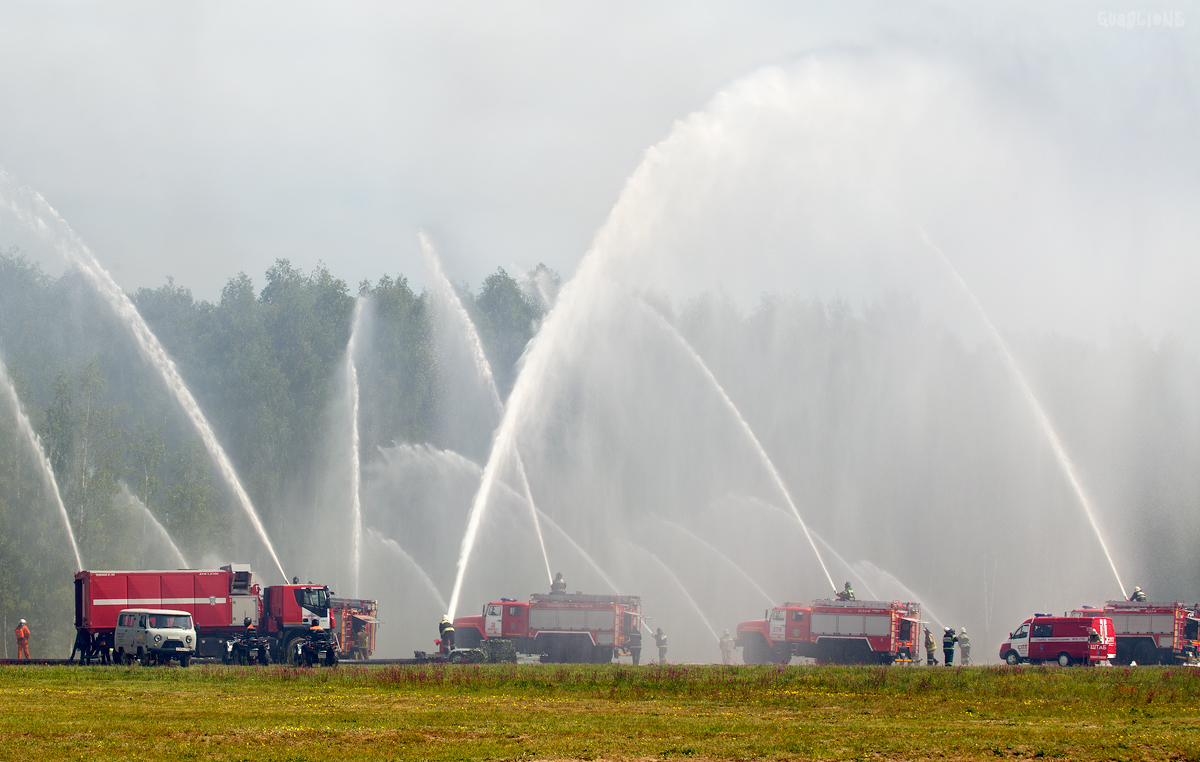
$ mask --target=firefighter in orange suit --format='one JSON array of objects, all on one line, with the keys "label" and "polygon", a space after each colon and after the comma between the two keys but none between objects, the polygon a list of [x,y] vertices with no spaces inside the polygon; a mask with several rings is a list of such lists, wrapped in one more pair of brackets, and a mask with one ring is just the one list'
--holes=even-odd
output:
[{"label": "firefighter in orange suit", "polygon": [[18,650],[17,658],[22,659],[30,659],[28,644],[29,643],[30,631],[25,620],[21,619],[18,626],[15,631]]}]

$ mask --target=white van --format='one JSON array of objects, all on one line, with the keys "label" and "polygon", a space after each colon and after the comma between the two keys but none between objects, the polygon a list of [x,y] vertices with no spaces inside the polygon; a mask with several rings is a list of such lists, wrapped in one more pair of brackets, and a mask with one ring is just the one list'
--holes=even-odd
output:
[{"label": "white van", "polygon": [[118,614],[114,637],[114,661],[119,664],[132,664],[135,659],[143,665],[157,664],[166,665],[172,659],[178,659],[181,667],[188,667],[197,645],[197,638],[191,614],[185,611],[154,609],[124,609]]}]

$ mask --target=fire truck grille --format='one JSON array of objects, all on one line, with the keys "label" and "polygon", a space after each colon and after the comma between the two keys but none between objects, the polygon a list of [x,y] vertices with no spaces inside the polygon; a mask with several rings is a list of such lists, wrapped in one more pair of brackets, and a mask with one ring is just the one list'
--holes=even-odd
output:
[{"label": "fire truck grille", "polygon": [[184,645],[182,641],[178,640],[166,640],[163,644],[162,649],[183,649]]}]

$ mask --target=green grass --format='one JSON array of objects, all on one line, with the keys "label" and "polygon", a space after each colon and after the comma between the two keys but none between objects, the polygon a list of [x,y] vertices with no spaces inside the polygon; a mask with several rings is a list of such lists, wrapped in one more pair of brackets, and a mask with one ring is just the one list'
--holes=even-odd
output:
[{"label": "green grass", "polygon": [[0,690],[6,701],[0,716],[0,759],[160,760],[555,759],[742,758],[797,759],[1061,758],[1091,760],[1200,759],[1200,670],[1163,668],[1111,669],[1056,668],[676,667],[571,666],[343,667],[333,669],[195,667],[191,668],[0,667]]}]

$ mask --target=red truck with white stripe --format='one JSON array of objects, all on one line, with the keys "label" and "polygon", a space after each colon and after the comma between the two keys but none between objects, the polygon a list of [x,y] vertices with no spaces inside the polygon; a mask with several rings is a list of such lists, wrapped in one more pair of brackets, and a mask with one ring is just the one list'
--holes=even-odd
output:
[{"label": "red truck with white stripe", "polygon": [[1026,662],[1036,665],[1051,661],[1065,667],[1073,664],[1094,665],[1112,661],[1116,656],[1116,639],[1112,620],[1106,615],[1073,615],[1055,617],[1044,614],[1037,614],[1022,623],[1000,647],[999,657],[1011,666]]},{"label": "red truck with white stripe", "polygon": [[921,613],[919,603],[894,601],[847,601],[818,599],[808,606],[790,602],[766,611],[764,620],[752,620],[738,625],[735,645],[742,648],[743,662],[747,664],[788,663],[793,656],[811,658],[821,663],[866,663],[891,664],[898,660],[912,660],[918,654]]},{"label": "red truck with white stripe", "polygon": [[1182,664],[1196,661],[1200,652],[1200,603],[1189,607],[1182,599],[1171,602],[1127,601],[1107,601],[1103,609],[1083,608],[1068,612],[1067,616],[1108,616],[1113,622],[1116,638],[1115,664],[1126,665],[1135,662],[1140,665],[1156,664]]},{"label": "red truck with white stripe", "polygon": [[605,663],[622,654],[633,655],[635,663],[640,659],[642,618],[640,596],[551,593],[531,595],[528,602],[506,599],[484,604],[481,615],[455,618],[455,645],[460,648],[476,648],[484,640],[502,638],[514,640],[518,653],[542,656],[544,661],[574,663]]},{"label": "red truck with white stripe", "polygon": [[294,641],[305,636],[314,620],[327,631],[333,631],[334,622],[330,610],[330,592],[326,586],[307,584],[279,585],[262,588],[253,582],[253,572],[247,564],[233,564],[212,570],[106,571],[80,571],[75,576],[75,624],[77,631],[75,649],[86,663],[95,658],[107,662],[113,645],[118,612],[126,608],[171,609],[191,613],[198,639],[197,655],[213,657],[224,655],[226,641],[235,634],[242,632],[247,618],[255,625],[259,633],[272,639],[271,653],[278,659],[291,652]]}]

